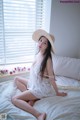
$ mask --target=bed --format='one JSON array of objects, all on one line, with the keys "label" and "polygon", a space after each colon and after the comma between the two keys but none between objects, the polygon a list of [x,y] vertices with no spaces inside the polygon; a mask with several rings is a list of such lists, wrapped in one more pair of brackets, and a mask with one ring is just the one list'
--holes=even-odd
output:
[{"label": "bed", "polygon": [[[38,111],[42,112],[46,112],[47,116],[46,120],[80,120],[80,59],[69,58],[57,56],[54,56],[53,64],[54,66],[54,70],[56,77],[56,82],[58,86],[59,90],[60,91],[64,91],[68,93],[69,94],[65,97],[57,96],[52,97],[44,98],[36,102],[35,103],[33,107],[37,109]],[[4,84],[0,84],[0,115],[6,113],[7,120],[36,120],[36,118],[32,115],[14,106],[11,101],[11,97],[17,94],[20,94],[21,91],[20,91],[15,87],[14,82],[13,80],[9,82],[5,82]],[[66,73],[68,67],[69,69],[68,71],[67,74]],[[64,64],[63,67],[59,67],[63,65],[61,64]],[[73,69],[73,63],[74,64],[74,71]],[[62,70],[65,68],[65,71]],[[78,74],[76,75],[72,75],[75,74]],[[63,63],[67,62],[66,63],[66,64]],[[72,71],[71,71],[71,67],[72,69]],[[73,72],[73,73],[71,73],[69,72]]]}]

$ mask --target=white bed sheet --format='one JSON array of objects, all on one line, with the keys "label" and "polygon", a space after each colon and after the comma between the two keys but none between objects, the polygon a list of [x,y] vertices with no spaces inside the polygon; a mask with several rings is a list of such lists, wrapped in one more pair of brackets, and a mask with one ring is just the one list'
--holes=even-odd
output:
[{"label": "white bed sheet", "polygon": [[80,90],[80,81],[78,80],[67,77],[59,76],[54,77],[56,78],[56,84],[57,84],[59,89],[63,89],[76,90]]},{"label": "white bed sheet", "polygon": [[[46,112],[47,116],[46,120],[80,120],[80,90],[66,90],[64,91],[68,93],[68,96],[64,97],[57,96],[46,98],[44,98],[38,101],[34,104],[34,108],[41,112]],[[2,85],[0,85],[0,114],[3,113],[7,113],[7,120],[36,120],[36,118],[32,115],[14,106],[11,102],[11,97],[16,94],[18,94],[21,92],[15,88],[13,84],[13,82],[9,82],[11,83],[6,83]]]}]

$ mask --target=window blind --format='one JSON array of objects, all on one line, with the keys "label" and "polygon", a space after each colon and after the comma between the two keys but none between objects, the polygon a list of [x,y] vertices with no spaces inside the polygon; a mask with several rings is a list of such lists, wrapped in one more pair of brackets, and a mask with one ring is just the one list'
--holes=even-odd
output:
[{"label": "window blind", "polygon": [[33,33],[35,29],[42,28],[44,28],[45,17],[45,13],[46,3],[47,0],[1,0],[0,3],[0,64],[7,64],[18,63],[31,62],[35,53],[35,43],[32,39],[32,33]]}]

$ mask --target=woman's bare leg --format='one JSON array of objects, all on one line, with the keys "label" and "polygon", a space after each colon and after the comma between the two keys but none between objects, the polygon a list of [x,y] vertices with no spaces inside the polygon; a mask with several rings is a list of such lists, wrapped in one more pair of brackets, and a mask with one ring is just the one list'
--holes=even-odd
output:
[{"label": "woman's bare leg", "polygon": [[35,100],[32,100],[28,101],[28,104],[32,106],[33,106],[36,101],[41,100],[39,99]]},{"label": "woman's bare leg", "polygon": [[33,115],[38,119],[36,120],[45,120],[46,114],[45,113],[41,113],[36,110],[25,101],[33,100],[37,100],[37,98],[29,91],[25,91],[23,92],[19,95],[18,96],[14,96],[12,99],[12,103],[16,106],[22,109],[27,112],[31,113]]},{"label": "woman's bare leg", "polygon": [[17,87],[21,92],[22,90],[22,92],[27,90],[27,80],[21,77],[15,77],[15,79],[14,80]]},{"label": "woman's bare leg", "polygon": [[[14,80],[18,89],[23,92],[27,90],[27,80],[21,77],[17,77],[19,76],[15,77],[15,79]],[[35,102],[35,100],[29,100],[31,101],[27,101],[29,105],[33,106]]]}]

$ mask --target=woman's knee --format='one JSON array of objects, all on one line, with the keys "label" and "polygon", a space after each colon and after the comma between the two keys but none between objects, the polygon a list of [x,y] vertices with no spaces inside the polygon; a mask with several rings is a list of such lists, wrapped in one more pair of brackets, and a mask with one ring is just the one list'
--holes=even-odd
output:
[{"label": "woman's knee", "polygon": [[15,80],[19,80],[19,77],[17,76],[13,79]]},{"label": "woman's knee", "polygon": [[14,105],[15,105],[17,98],[16,96],[13,96],[11,100]]},{"label": "woman's knee", "polygon": [[27,80],[24,80],[23,78],[16,76],[14,80],[14,83],[17,87],[19,89],[22,91],[25,91],[27,88]]},{"label": "woman's knee", "polygon": [[17,75],[14,79],[14,81],[16,84],[19,80],[19,77]]}]

